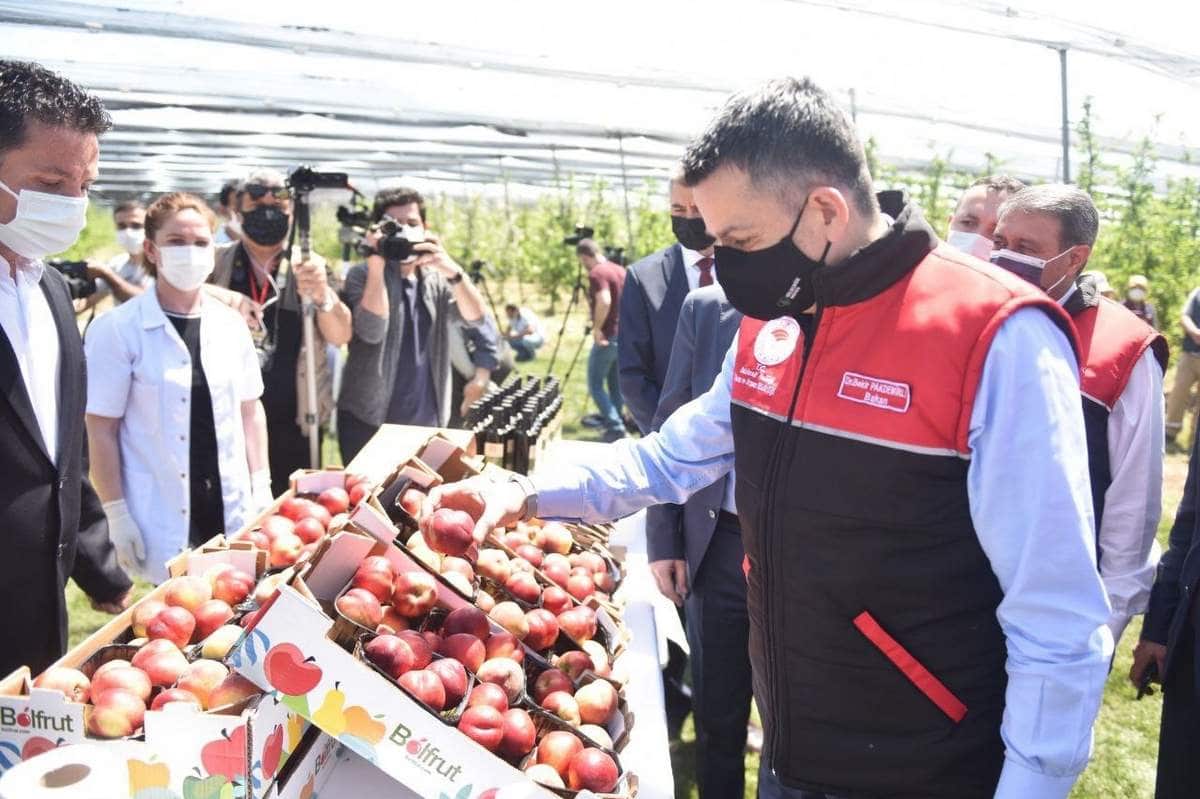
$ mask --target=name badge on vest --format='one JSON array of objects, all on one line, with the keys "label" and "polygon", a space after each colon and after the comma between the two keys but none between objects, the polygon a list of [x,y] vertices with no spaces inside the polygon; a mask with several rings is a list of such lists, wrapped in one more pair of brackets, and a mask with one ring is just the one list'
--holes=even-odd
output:
[{"label": "name badge on vest", "polygon": [[907,413],[911,402],[911,392],[908,384],[881,379],[847,371],[843,375],[837,396],[843,399],[899,413]]}]

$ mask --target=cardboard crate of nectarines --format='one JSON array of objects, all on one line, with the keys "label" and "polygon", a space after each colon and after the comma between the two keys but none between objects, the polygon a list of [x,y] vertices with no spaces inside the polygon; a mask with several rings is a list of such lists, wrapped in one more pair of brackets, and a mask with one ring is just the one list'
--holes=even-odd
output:
[{"label": "cardboard crate of nectarines", "polygon": [[264,795],[262,799],[311,799],[319,794],[336,770],[336,754],[341,745],[316,727],[309,725],[300,743],[284,766],[280,768],[278,776]]},{"label": "cardboard crate of nectarines", "polygon": [[156,755],[147,761],[129,760],[130,796],[152,788],[168,791],[164,796],[218,795],[226,784],[247,799],[262,797],[290,753],[294,751],[308,722],[220,662],[245,631],[235,624],[238,612],[254,601],[255,582],[264,565],[262,553],[245,546],[223,547],[218,540],[203,551],[186,553],[168,564],[172,578],[80,644],[35,679],[23,668],[0,683],[0,770],[57,746],[99,739],[143,738]]},{"label": "cardboard crate of nectarines", "polygon": [[[512,658],[497,656],[491,669],[486,663],[473,664],[489,685],[476,687],[482,697],[451,718],[437,715],[428,708],[445,708],[450,690],[440,672],[430,671],[431,681],[409,677],[426,670],[422,655],[442,648],[443,661],[469,655],[441,646],[442,636],[434,631],[366,634],[344,624],[343,612],[350,612],[359,627],[370,627],[376,616],[357,618],[359,609],[335,602],[362,566],[382,558],[388,579],[375,598],[386,593],[410,624],[437,606],[455,612],[466,611],[490,633],[497,627],[455,592],[434,582],[392,580],[394,570],[413,567],[412,558],[401,548],[349,530],[333,535],[288,585],[283,586],[230,659],[235,668],[265,690],[278,691],[290,707],[420,795],[477,797],[512,783],[550,797],[549,788],[534,787],[517,767],[538,747],[538,730],[526,706],[526,674]],[[595,741],[580,734],[581,755],[573,770],[569,761],[550,787],[586,788],[602,795],[632,797],[637,782],[620,771],[618,758]],[[626,708],[618,712],[619,690],[603,680],[600,687],[583,693],[589,719],[614,718],[619,730],[633,721]],[[504,698],[505,711],[492,704]],[[366,592],[370,582],[364,578],[360,590]],[[593,735],[611,737],[600,728]]]}]

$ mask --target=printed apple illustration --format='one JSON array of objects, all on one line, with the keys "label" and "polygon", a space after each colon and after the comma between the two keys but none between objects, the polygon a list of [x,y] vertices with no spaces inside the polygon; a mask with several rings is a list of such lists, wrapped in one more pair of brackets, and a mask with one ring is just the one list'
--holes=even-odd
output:
[{"label": "printed apple illustration", "polygon": [[222,737],[205,744],[201,750],[201,765],[211,775],[219,775],[224,777],[230,782],[245,778],[246,754],[246,725],[242,724],[230,732],[222,729]]},{"label": "printed apple illustration", "polygon": [[290,643],[282,643],[275,646],[268,652],[264,661],[264,671],[270,685],[282,694],[294,696],[305,695],[319,684],[322,674],[321,669],[309,658],[305,658],[297,646]]},{"label": "printed apple illustration", "polygon": [[262,757],[262,766],[264,778],[269,779],[274,776],[279,765],[283,744],[283,725],[277,725],[271,733],[267,736]]},{"label": "printed apple illustration", "polygon": [[232,783],[222,775],[215,775],[203,778],[189,775],[183,780],[183,799],[232,799]]},{"label": "printed apple illustration", "polygon": [[33,736],[27,740],[22,748],[21,753],[22,760],[28,760],[38,755],[50,750],[58,747],[64,741],[61,737],[56,742],[40,736]]},{"label": "printed apple illustration", "polygon": [[148,762],[131,759],[127,761],[130,792],[132,796],[140,796],[143,790],[157,788],[165,790],[169,784],[170,778],[169,766],[165,763],[157,762]]}]

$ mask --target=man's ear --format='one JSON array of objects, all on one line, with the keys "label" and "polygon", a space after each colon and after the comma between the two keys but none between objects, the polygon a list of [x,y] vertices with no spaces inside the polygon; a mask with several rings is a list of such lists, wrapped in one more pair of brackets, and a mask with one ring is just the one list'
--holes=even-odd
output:
[{"label": "man's ear", "polygon": [[1092,248],[1088,245],[1077,245],[1072,251],[1071,256],[1073,273],[1077,276],[1086,269]]},{"label": "man's ear", "polygon": [[842,237],[849,226],[851,214],[850,205],[845,196],[838,188],[830,186],[820,186],[811,191],[808,198],[809,207],[805,212],[805,218],[812,212],[815,221],[808,224],[820,224],[825,228],[824,237],[827,241],[836,242]]}]

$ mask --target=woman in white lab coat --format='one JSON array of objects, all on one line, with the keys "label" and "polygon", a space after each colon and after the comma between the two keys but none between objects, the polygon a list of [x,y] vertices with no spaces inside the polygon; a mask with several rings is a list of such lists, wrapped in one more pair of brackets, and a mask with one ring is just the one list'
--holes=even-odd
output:
[{"label": "woman in white lab coat", "polygon": [[201,288],[214,267],[213,214],[201,198],[177,192],[158,198],[146,212],[144,247],[147,265],[157,274],[154,288],[94,320],[85,342],[88,373],[87,424],[94,486],[103,502],[118,560],[127,572],[155,582],[166,580],[165,562],[189,546],[201,543],[217,533],[237,531],[271,500],[265,417],[259,398],[263,388],[259,365],[247,327],[236,312],[210,296]]}]

